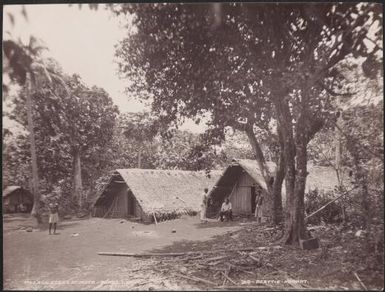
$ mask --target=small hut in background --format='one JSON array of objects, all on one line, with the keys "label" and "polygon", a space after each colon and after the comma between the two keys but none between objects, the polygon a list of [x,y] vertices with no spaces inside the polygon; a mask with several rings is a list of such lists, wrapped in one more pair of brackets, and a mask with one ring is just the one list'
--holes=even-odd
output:
[{"label": "small hut in background", "polygon": [[[255,198],[258,191],[262,192],[263,198],[263,212],[264,220],[269,221],[272,216],[272,207],[273,201],[271,196],[267,195],[267,187],[258,164],[256,160],[241,159],[239,160],[234,160],[224,171],[209,194],[209,203],[207,214],[207,218],[214,218],[218,216],[223,201],[228,197],[232,205],[234,215],[243,216],[251,216],[255,210]],[[338,185],[338,181],[335,170],[330,167],[313,166],[309,164],[308,169],[309,174],[307,178],[306,188],[305,192],[315,189],[326,191],[332,191]],[[266,163],[270,173],[274,174],[276,165],[271,161]],[[285,182],[283,182],[282,189],[282,195],[283,205],[285,205]]]},{"label": "small hut in background", "polygon": [[184,214],[195,215],[200,209],[201,199],[204,188],[211,189],[221,172],[216,171],[211,171],[209,175],[204,172],[173,170],[130,169],[118,169],[113,174],[103,190],[94,203],[93,216],[105,218],[129,218],[148,223],[158,220],[172,219]]},{"label": "small hut in background", "polygon": [[19,186],[9,186],[4,189],[2,194],[3,198],[3,213],[26,213],[31,212],[33,205],[33,195],[27,190]]}]

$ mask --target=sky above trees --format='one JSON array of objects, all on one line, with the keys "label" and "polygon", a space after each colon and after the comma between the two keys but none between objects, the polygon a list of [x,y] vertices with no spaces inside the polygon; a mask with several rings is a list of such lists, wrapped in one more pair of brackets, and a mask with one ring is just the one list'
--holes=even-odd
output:
[{"label": "sky above trees", "polygon": [[[115,46],[127,33],[127,29],[122,24],[122,19],[127,23],[128,16],[118,17],[102,7],[95,11],[84,5],[80,8],[76,5],[70,6],[66,4],[57,4],[53,5],[24,5],[27,13],[28,22],[21,16],[22,5],[4,5],[4,21],[3,32],[4,38],[8,37],[7,32],[11,34],[12,38],[21,38],[23,42],[27,43],[31,34],[42,41],[48,48],[45,56],[55,58],[63,68],[64,72],[69,74],[78,73],[89,86],[95,85],[106,89],[121,112],[137,112],[148,108],[143,104],[133,98],[129,98],[129,94],[125,93],[126,81],[119,78],[117,72],[117,66],[114,60]],[[202,126],[198,126],[188,120],[182,128],[197,132],[202,132]],[[13,26],[7,13],[12,13],[15,17],[15,22]],[[15,127],[13,124],[8,126]]]},{"label": "sky above trees", "polygon": [[[125,83],[115,74],[116,66],[114,62],[114,46],[124,35],[126,31],[119,26],[119,18],[111,16],[110,12],[104,9],[93,11],[89,9],[87,5],[83,5],[81,9],[75,6],[64,5],[25,5],[29,22],[20,17],[21,5],[5,6],[4,11],[5,24],[3,30],[9,30],[14,37],[20,36],[25,43],[31,34],[42,40],[48,48],[46,55],[55,58],[61,65],[67,74],[78,73],[89,86],[98,85],[108,91],[123,112],[126,107],[131,109],[125,111],[137,111],[144,108],[139,102],[129,101],[123,92]],[[13,29],[7,16],[7,12],[13,12],[17,17]]]}]

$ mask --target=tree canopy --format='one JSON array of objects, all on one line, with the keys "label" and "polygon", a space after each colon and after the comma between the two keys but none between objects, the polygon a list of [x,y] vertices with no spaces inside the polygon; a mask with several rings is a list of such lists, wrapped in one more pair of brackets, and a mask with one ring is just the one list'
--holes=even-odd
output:
[{"label": "tree canopy", "polygon": [[[247,133],[270,193],[279,194],[284,174],[286,178],[287,206],[286,220],[287,226],[287,243],[295,243],[306,236],[303,218],[303,198],[307,172],[307,145],[329,117],[334,115],[334,97],[340,81],[336,79],[339,63],[350,56],[366,58],[363,67],[368,75],[374,76],[380,59],[382,28],[381,5],[364,3],[256,3],[190,4],[125,4],[114,8],[116,13],[133,13],[136,30],[122,41],[116,53],[120,60],[120,70],[123,76],[131,79],[129,90],[136,92],[148,91],[153,100],[152,109],[164,123],[177,123],[184,117],[198,117],[209,112],[210,136],[223,141],[225,127],[229,126],[243,130]],[[280,151],[280,159],[274,185],[269,185],[271,175],[265,165],[265,158],[260,145],[258,130],[267,131],[275,135]],[[274,119],[277,131],[270,128]],[[374,36],[374,40],[369,37],[369,30]]]}]

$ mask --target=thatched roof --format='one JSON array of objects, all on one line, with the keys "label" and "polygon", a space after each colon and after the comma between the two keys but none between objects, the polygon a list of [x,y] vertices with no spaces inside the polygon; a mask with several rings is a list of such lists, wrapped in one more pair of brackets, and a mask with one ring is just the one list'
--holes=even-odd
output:
[{"label": "thatched roof", "polygon": [[9,186],[5,188],[2,193],[3,198],[7,197],[9,195],[13,192],[19,189],[22,189],[22,187],[18,186]]},{"label": "thatched roof", "polygon": [[[266,190],[267,188],[266,184],[263,177],[260,169],[257,162],[258,161],[246,159],[235,160],[235,164],[237,164],[243,168],[262,188]],[[270,172],[274,172],[276,165],[272,162],[267,162],[266,164]]]},{"label": "thatched roof", "polygon": [[[316,166],[308,163],[308,169],[309,175],[307,176],[306,187],[306,191],[317,189],[325,191],[330,191],[334,189],[338,185],[338,181],[337,176],[335,171],[332,167]],[[266,185],[261,172],[258,165],[257,161],[245,159],[235,160],[234,165],[238,165],[244,169],[262,188],[266,189]],[[272,162],[267,162],[267,165],[271,173],[274,173],[276,165]],[[283,192],[285,191],[284,184],[283,185]]]},{"label": "thatched roof", "polygon": [[[193,211],[199,211],[201,202],[201,199],[204,188],[208,188],[210,190],[220,175],[220,171],[210,171],[210,178],[202,171],[163,170],[141,169],[117,169],[115,173],[116,178],[118,174],[122,178],[135,197],[142,209],[144,213],[150,214],[155,213],[187,213]],[[105,188],[95,204],[99,201],[110,194]],[[114,179],[112,177],[107,185],[113,183]]]}]

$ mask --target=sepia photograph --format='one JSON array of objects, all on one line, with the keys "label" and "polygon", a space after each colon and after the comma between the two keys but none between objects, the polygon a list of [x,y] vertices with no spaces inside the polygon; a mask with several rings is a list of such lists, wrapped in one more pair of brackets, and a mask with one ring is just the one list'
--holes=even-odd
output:
[{"label": "sepia photograph", "polygon": [[77,3],[33,1],[15,4],[8,0],[2,6],[2,200],[3,290],[70,291],[110,290],[119,291],[331,291],[384,291],[384,171],[383,4],[379,2],[251,2]]}]

